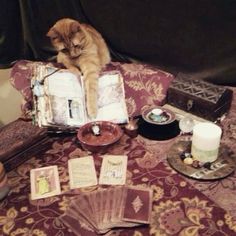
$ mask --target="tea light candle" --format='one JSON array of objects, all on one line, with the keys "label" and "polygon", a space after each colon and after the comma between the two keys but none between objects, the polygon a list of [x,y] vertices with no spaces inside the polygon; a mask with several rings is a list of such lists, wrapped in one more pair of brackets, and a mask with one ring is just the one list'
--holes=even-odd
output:
[{"label": "tea light candle", "polygon": [[191,153],[194,159],[204,163],[209,162],[213,162],[217,159],[220,143],[222,132],[221,128],[217,125],[213,123],[208,122],[204,122],[202,123],[196,124],[193,128],[193,132],[191,149]]}]

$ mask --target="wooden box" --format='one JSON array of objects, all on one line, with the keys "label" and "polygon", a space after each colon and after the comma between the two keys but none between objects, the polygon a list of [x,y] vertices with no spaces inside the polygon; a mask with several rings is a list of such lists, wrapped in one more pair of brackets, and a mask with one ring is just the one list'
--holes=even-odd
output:
[{"label": "wooden box", "polygon": [[173,106],[197,116],[201,117],[207,120],[215,121],[222,116],[228,112],[230,108],[233,94],[233,91],[223,86],[215,85],[200,79],[195,79],[186,77],[182,75],[178,75],[172,82],[168,90],[167,95],[167,103]]},{"label": "wooden box", "polygon": [[31,157],[33,152],[34,153],[42,149],[45,145],[45,141],[48,139],[46,130],[33,125],[31,121],[25,121],[21,119],[18,119],[0,128],[0,162],[2,162],[4,166],[6,171],[10,171]]}]

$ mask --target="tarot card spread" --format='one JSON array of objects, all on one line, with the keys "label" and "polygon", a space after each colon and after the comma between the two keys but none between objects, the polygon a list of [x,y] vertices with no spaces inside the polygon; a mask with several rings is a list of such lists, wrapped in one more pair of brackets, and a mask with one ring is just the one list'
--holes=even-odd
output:
[{"label": "tarot card spread", "polygon": [[71,230],[77,234],[79,234],[79,223],[76,228],[74,222],[76,219],[81,225],[86,223],[88,227],[98,234],[103,234],[108,232],[112,229],[119,227],[132,227],[144,224],[149,224],[150,222],[152,205],[152,191],[150,188],[146,188],[134,186],[116,186],[105,189],[101,189],[87,193],[83,193],[77,197],[74,198],[64,214],[60,218]]}]

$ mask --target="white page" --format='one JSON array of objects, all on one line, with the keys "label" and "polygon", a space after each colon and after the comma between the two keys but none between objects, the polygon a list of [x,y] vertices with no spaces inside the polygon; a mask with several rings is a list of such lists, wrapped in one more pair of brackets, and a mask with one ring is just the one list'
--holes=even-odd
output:
[{"label": "white page", "polygon": [[98,83],[99,90],[98,93],[98,113],[96,119],[97,120],[106,120],[111,121],[115,123],[124,123],[128,122],[128,116],[127,109],[125,101],[125,97],[123,81],[121,75],[117,72],[114,73],[110,74],[105,74],[100,77]]},{"label": "white page", "polygon": [[60,97],[65,97],[69,98],[78,97],[84,98],[82,87],[81,80],[75,75],[70,72],[66,71],[62,70],[64,71],[59,71],[53,74],[46,78],[45,82],[47,83],[47,89],[49,94],[52,95]]},{"label": "white page", "polygon": [[[86,120],[84,97],[82,78],[78,77],[70,72],[65,70],[60,70],[50,75],[45,79],[46,93],[50,95],[54,102],[52,107],[54,116],[54,123],[61,125],[80,126],[84,124]],[[61,123],[56,121],[62,121]],[[61,105],[60,103],[61,100]]]}]

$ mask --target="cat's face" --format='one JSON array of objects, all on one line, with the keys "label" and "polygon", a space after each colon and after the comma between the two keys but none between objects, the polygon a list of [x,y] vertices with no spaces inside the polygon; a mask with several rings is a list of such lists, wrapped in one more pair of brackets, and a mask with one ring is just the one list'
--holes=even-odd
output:
[{"label": "cat's face", "polygon": [[85,34],[81,28],[81,25],[77,21],[70,19],[62,19],[58,21],[57,21],[53,27],[52,27],[46,35],[50,37],[52,44],[58,52],[61,52],[71,58],[76,58],[80,56],[84,48],[86,42],[86,38]]}]

